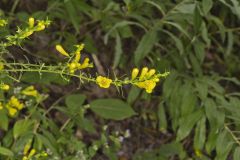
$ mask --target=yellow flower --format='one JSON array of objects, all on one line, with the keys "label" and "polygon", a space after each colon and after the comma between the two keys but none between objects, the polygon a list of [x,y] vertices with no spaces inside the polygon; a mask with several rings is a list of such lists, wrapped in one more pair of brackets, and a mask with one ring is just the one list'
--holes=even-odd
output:
[{"label": "yellow flower", "polygon": [[9,110],[8,111],[9,115],[13,117],[13,115],[14,117],[17,112],[17,109],[11,107],[7,109]]},{"label": "yellow flower", "polygon": [[79,67],[79,69],[83,69],[88,67],[92,67],[91,63],[90,65],[89,62],[89,58],[85,58],[83,62]]},{"label": "yellow flower", "polygon": [[142,67],[141,73],[139,79],[142,80],[144,79],[148,71],[148,69],[149,68],[145,67],[143,69]]},{"label": "yellow flower", "polygon": [[153,80],[148,80],[141,82],[137,82],[136,85],[140,88],[141,88],[145,89],[147,93],[152,93],[152,92],[156,85],[156,82]]},{"label": "yellow flower", "polygon": [[43,21],[39,21],[35,29],[35,31],[41,31],[45,29],[46,28],[44,22]]},{"label": "yellow flower", "polygon": [[29,30],[26,30],[19,38],[23,39],[27,37],[28,37],[33,34],[33,31]]},{"label": "yellow flower", "polygon": [[150,69],[148,73],[146,75],[147,78],[151,78],[156,72],[156,70],[154,69]]},{"label": "yellow flower", "polygon": [[35,90],[34,86],[30,86],[26,88],[20,93],[24,94],[22,95],[31,96],[37,97],[38,96],[38,92],[39,91]]},{"label": "yellow flower", "polygon": [[0,89],[7,91],[10,89],[10,86],[6,84],[1,84]]},{"label": "yellow flower", "polygon": [[27,156],[25,156],[21,159],[24,160],[28,160]]},{"label": "yellow flower", "polygon": [[75,52],[76,53],[81,53],[81,52],[84,48],[85,45],[83,44],[79,44],[81,45],[76,45],[77,49]]},{"label": "yellow flower", "polygon": [[23,102],[22,104],[15,96],[12,96],[7,104],[8,108],[7,106],[8,110],[9,108],[13,108],[13,107],[19,110],[22,110],[24,105],[23,106]]},{"label": "yellow flower", "polygon": [[31,16],[28,20],[29,27],[31,28],[35,27],[34,26],[35,19],[32,17]]},{"label": "yellow flower", "polygon": [[96,79],[96,83],[102,88],[109,88],[111,83],[112,83],[112,80],[108,78],[102,76],[98,76]]},{"label": "yellow flower", "polygon": [[31,150],[28,156],[30,159],[36,152],[36,150],[35,149],[31,149]]},{"label": "yellow flower", "polygon": [[134,68],[132,71],[131,78],[133,80],[136,78],[139,72],[139,69],[138,68]]},{"label": "yellow flower", "polygon": [[24,147],[23,154],[26,155],[27,155],[28,152],[31,147],[31,141],[28,142],[30,143],[27,143]]},{"label": "yellow flower", "polygon": [[56,47],[55,47],[58,52],[63,55],[69,57],[69,54],[65,51],[61,45],[56,45]]}]

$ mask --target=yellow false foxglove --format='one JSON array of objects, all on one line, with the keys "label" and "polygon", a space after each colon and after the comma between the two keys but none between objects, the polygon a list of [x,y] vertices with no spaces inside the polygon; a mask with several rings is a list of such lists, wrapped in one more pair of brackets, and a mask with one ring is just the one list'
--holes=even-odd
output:
[{"label": "yellow false foxglove", "polygon": [[8,107],[8,112],[11,117],[15,116],[16,112],[17,114],[17,109],[10,107],[9,109]]},{"label": "yellow false foxglove", "polygon": [[56,45],[56,47],[55,47],[58,52],[63,55],[69,57],[69,54],[65,51],[61,45]]},{"label": "yellow false foxglove", "polygon": [[132,71],[131,78],[133,80],[136,78],[139,72],[139,69],[138,68],[134,68]]},{"label": "yellow false foxglove", "polygon": [[83,69],[89,67],[90,67],[89,61],[90,59],[89,58],[85,58],[83,62],[80,66],[79,69]]},{"label": "yellow false foxglove", "polygon": [[154,69],[150,69],[146,76],[147,78],[151,78],[156,72],[156,70]]},{"label": "yellow false foxglove", "polygon": [[41,31],[45,29],[46,27],[44,23],[45,22],[39,21],[35,29],[35,31]]},{"label": "yellow false foxglove", "polygon": [[35,19],[32,17],[31,16],[28,20],[28,24],[30,28],[33,28],[34,26]]},{"label": "yellow false foxglove", "polygon": [[108,78],[102,76],[98,76],[96,79],[96,83],[102,88],[109,88],[112,82],[112,80]]},{"label": "yellow false foxglove", "polygon": [[35,90],[34,86],[30,86],[26,88],[21,92],[23,95],[37,97],[38,93],[36,89]]},{"label": "yellow false foxglove", "polygon": [[142,80],[144,79],[148,71],[148,69],[149,68],[145,67],[143,69],[142,67],[141,73],[139,79]]}]

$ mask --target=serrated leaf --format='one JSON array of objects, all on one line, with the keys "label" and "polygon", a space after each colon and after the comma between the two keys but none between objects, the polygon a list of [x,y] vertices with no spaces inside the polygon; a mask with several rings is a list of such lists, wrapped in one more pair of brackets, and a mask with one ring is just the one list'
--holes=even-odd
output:
[{"label": "serrated leaf", "polygon": [[117,99],[97,99],[99,100],[92,101],[90,104],[90,109],[97,114],[102,117],[106,119],[120,120],[131,117],[132,116],[136,114],[133,110],[130,105],[121,100]]}]

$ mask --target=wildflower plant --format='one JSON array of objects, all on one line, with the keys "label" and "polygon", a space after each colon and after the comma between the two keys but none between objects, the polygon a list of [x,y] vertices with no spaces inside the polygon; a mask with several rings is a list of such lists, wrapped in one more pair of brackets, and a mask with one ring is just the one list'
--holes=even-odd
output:
[{"label": "wildflower plant", "polygon": [[[60,75],[65,80],[70,81],[72,77],[79,79],[81,83],[86,82],[93,83],[98,86],[105,89],[114,86],[118,89],[126,85],[132,85],[145,90],[148,93],[152,93],[158,82],[169,74],[169,72],[161,73],[157,73],[155,69],[149,69],[146,67],[142,68],[140,74],[138,68],[133,69],[129,76],[125,76],[121,78],[115,77],[113,78],[96,73],[96,78],[87,72],[87,71],[95,66],[89,57],[82,56],[84,48],[84,44],[80,44],[74,45],[75,51],[70,52],[60,44],[56,44],[55,48],[58,54],[64,57],[64,62],[60,64],[54,65],[42,62],[37,64],[29,61],[19,61],[16,59],[13,60],[9,57],[14,57],[8,50],[9,47],[16,45],[21,47],[24,41],[30,38],[33,33],[43,31],[50,25],[51,21],[49,20],[36,20],[31,16],[26,23],[26,27],[18,27],[15,34],[6,36],[5,39],[1,39],[0,46],[0,92],[2,93],[0,101],[0,116],[4,116],[4,126],[2,121],[0,124],[1,128],[7,129],[9,124],[9,120],[22,117],[23,119],[18,121],[14,124],[13,133],[15,141],[22,134],[23,130],[31,128],[36,136],[30,135],[27,139],[28,141],[22,143],[26,145],[25,146],[18,156],[25,160],[44,158],[48,157],[48,153],[41,151],[42,147],[35,148],[33,141],[38,141],[35,136],[39,138],[38,131],[41,120],[32,119],[32,114],[38,114],[34,111],[42,112],[37,107],[42,104],[47,96],[39,93],[34,85],[17,87],[14,85],[21,81],[22,75],[28,72],[36,72],[41,76],[42,74],[47,73]],[[108,147],[108,143],[106,137],[98,143],[92,145],[92,152],[91,156],[93,156],[101,145],[105,146],[107,153]],[[0,27],[3,27],[7,25],[7,21],[3,19],[0,19]],[[120,143],[117,138],[112,137],[112,141],[117,144],[117,148],[119,148]],[[51,107],[43,114],[45,117],[52,108]],[[128,109],[132,116],[134,113],[132,109]],[[24,119],[23,116],[26,111],[28,113]],[[81,113],[84,119],[84,109]],[[65,125],[60,129],[64,131]],[[123,117],[119,117],[120,120]]]}]

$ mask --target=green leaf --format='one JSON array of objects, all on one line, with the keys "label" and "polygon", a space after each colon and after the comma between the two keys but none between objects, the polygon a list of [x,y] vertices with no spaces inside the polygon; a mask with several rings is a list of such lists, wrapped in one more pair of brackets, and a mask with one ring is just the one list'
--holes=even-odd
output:
[{"label": "green leaf", "polygon": [[179,51],[180,53],[181,56],[184,52],[184,48],[181,40],[173,34],[170,32],[166,30],[162,30],[163,32],[167,34],[171,37],[175,44],[175,45]]},{"label": "green leaf", "polygon": [[215,159],[218,160],[226,160],[228,155],[231,150],[232,146],[233,146],[234,142],[231,137],[225,129],[224,131],[219,134],[217,139],[216,148],[217,155]]},{"label": "green leaf", "polygon": [[194,24],[194,29],[196,35],[198,33],[202,23],[202,18],[200,12],[199,6],[197,5],[196,4],[194,11],[194,16],[193,20]]},{"label": "green leaf", "polygon": [[194,148],[198,150],[202,150],[203,149],[206,138],[206,118],[204,115],[199,122],[197,124],[195,129],[194,144]]},{"label": "green leaf", "polygon": [[195,112],[190,114],[187,116],[182,117],[180,120],[179,128],[177,132],[177,141],[179,141],[183,139],[188,136],[191,131],[192,130],[194,126],[202,116],[203,114],[202,110],[199,110]]},{"label": "green leaf", "polygon": [[69,16],[69,18],[73,25],[77,33],[79,33],[79,29],[80,25],[81,16],[78,15],[78,12],[75,7],[77,6],[74,6],[73,1],[70,0],[68,1],[63,5],[66,7],[66,10]]},{"label": "green leaf", "polygon": [[121,100],[117,99],[97,99],[99,100],[92,101],[90,104],[90,109],[97,114],[102,117],[107,119],[120,120],[131,117],[132,116],[136,114],[133,110],[130,105],[126,103]]},{"label": "green leaf", "polygon": [[234,39],[233,34],[230,30],[227,34],[228,39],[227,37],[228,41],[227,43],[229,43],[227,45],[226,54],[228,57],[231,53],[233,48],[234,43]]},{"label": "green leaf", "polygon": [[130,91],[129,92],[127,100],[128,103],[131,104],[136,100],[139,95],[141,91],[142,90],[137,87],[133,86],[132,86]]},{"label": "green leaf", "polygon": [[0,147],[0,154],[5,156],[12,157],[14,156],[14,153],[10,150],[4,147]]},{"label": "green leaf", "polygon": [[113,63],[113,68],[116,68],[118,65],[120,61],[122,53],[123,53],[121,39],[119,34],[117,32],[116,37],[115,53]]},{"label": "green leaf", "polygon": [[9,120],[8,119],[7,112],[3,110],[0,110],[0,128],[6,130],[7,132],[8,128]]},{"label": "green leaf", "polygon": [[194,45],[193,43],[195,53],[198,60],[199,60],[199,61],[201,65],[205,57],[205,44],[200,41],[201,40],[198,40],[194,41]]},{"label": "green leaf", "polygon": [[71,95],[70,95],[66,97],[65,102],[67,106],[70,111],[70,112],[75,113],[79,111],[80,109],[80,108],[84,102],[86,98],[86,96],[82,94],[73,94]]},{"label": "green leaf", "polygon": [[192,83],[189,81],[188,81],[183,85],[181,87],[181,101],[182,101],[180,106],[181,112],[181,116],[188,115],[193,112],[193,111],[196,107],[196,103],[197,99],[196,96],[193,91]]},{"label": "green leaf", "polygon": [[32,132],[33,126],[33,122],[29,120],[25,119],[26,120],[20,120],[15,123],[13,129],[13,135],[15,139],[22,135],[26,134],[30,132]]},{"label": "green leaf", "polygon": [[137,66],[141,60],[149,54],[153,47],[155,42],[156,42],[157,38],[157,33],[156,29],[153,29],[151,30],[144,35],[138,45],[134,53],[134,61]]},{"label": "green leaf", "polygon": [[202,0],[202,4],[203,12],[206,16],[211,9],[213,5],[213,1],[211,0]]},{"label": "green leaf", "polygon": [[166,131],[167,129],[167,124],[168,126],[166,114],[164,106],[163,102],[162,104],[161,102],[158,106],[158,112],[159,126],[160,131]]},{"label": "green leaf", "polygon": [[233,154],[233,160],[239,160],[240,156],[240,147],[236,147]]}]

